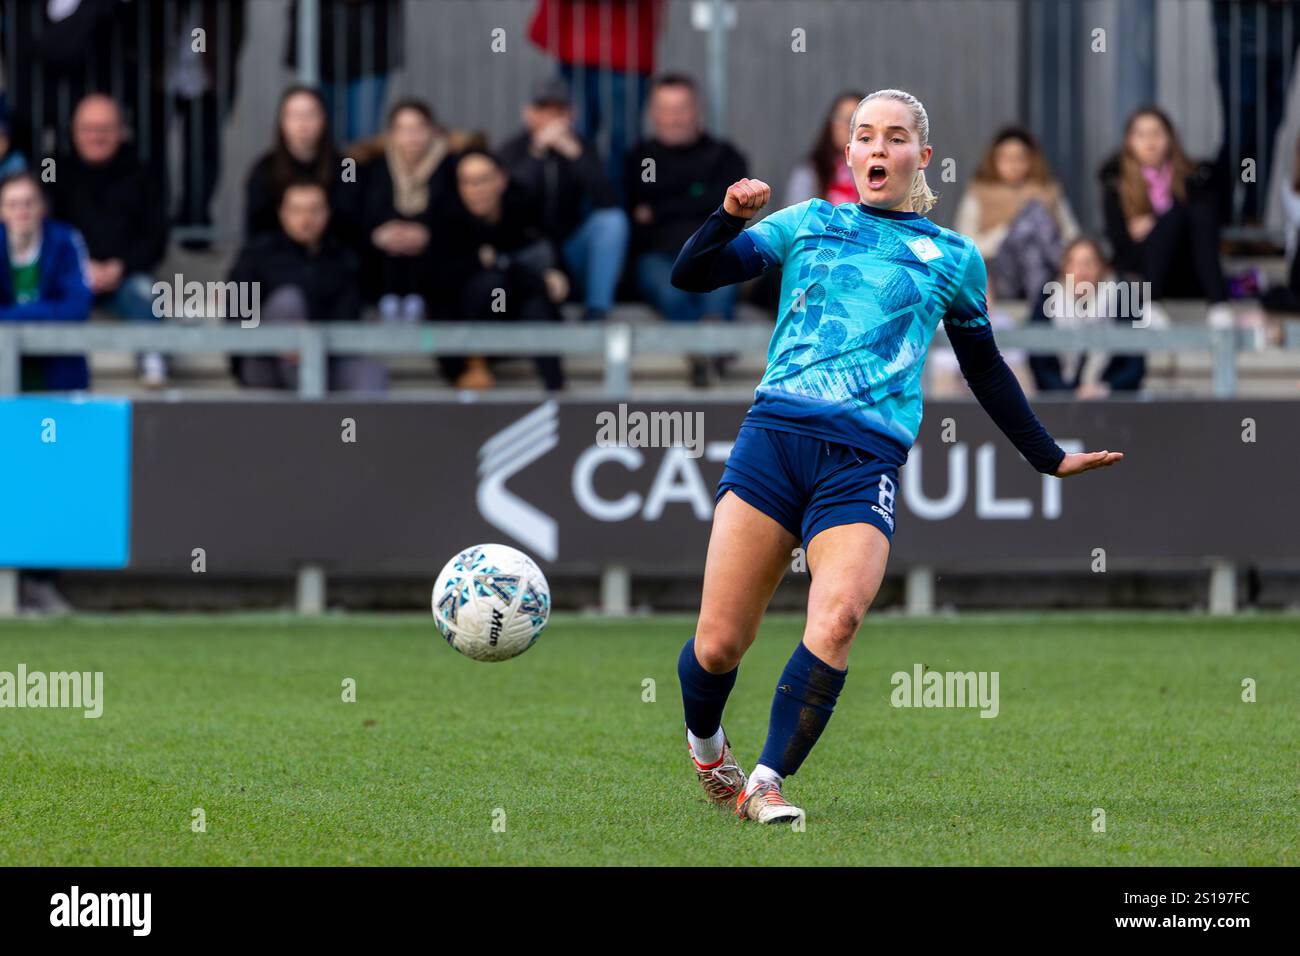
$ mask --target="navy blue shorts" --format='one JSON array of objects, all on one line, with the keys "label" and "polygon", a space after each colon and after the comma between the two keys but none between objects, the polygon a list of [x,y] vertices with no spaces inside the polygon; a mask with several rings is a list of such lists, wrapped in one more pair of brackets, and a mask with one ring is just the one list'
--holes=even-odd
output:
[{"label": "navy blue shorts", "polygon": [[861,449],[813,437],[747,424],[741,428],[729,457],[715,497],[715,504],[729,489],[747,503],[773,518],[806,545],[822,530],[844,524],[867,523],[879,528],[891,541],[895,523],[895,501],[898,484],[898,468]]}]

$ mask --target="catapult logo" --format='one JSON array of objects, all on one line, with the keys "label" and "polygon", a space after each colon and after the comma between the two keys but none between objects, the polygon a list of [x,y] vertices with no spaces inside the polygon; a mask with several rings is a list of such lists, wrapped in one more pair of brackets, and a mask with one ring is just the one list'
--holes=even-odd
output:
[{"label": "catapult logo", "polygon": [[[719,464],[726,461],[733,442],[703,442],[701,422],[693,425],[692,447],[678,446],[645,450],[620,444],[604,445],[599,438],[574,458],[570,481],[574,504],[587,516],[600,522],[615,523],[639,518],[648,522],[658,521],[670,505],[687,505],[696,519],[707,523],[713,512],[712,486],[705,479],[699,463]],[[490,437],[479,450],[477,506],[483,519],[547,561],[558,557],[558,524],[555,519],[506,488],[506,482],[550,452],[559,442],[559,406],[550,400]],[[615,497],[603,497],[597,492],[596,475],[601,469],[622,470],[644,489],[628,488]],[[639,412],[625,413],[627,422]]]},{"label": "catapult logo", "polygon": [[151,893],[82,893],[77,885],[73,885],[68,893],[56,893],[51,898],[50,925],[56,927],[131,927],[134,936],[149,936],[151,929]]},{"label": "catapult logo", "polygon": [[488,439],[479,450],[478,483],[476,502],[479,512],[488,523],[519,541],[545,560],[555,560],[558,554],[558,524],[554,519],[506,488],[506,481],[555,448],[558,443],[559,410],[556,401],[548,401]]}]

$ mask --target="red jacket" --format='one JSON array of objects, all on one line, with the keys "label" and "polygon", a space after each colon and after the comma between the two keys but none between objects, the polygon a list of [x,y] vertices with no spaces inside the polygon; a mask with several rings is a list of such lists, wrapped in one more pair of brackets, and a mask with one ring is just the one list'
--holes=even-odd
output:
[{"label": "red jacket", "polygon": [[633,71],[645,74],[654,73],[656,35],[662,20],[662,0],[540,0],[529,28],[529,38],[534,44],[556,56],[562,63],[585,66],[604,66],[617,71]]}]

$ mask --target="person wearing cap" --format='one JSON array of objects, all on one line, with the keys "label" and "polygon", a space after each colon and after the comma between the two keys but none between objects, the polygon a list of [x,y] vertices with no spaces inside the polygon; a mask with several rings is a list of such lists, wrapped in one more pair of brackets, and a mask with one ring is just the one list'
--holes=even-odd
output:
[{"label": "person wearing cap", "polygon": [[569,88],[564,79],[556,77],[540,82],[522,111],[524,129],[501,146],[497,153],[513,184],[533,195],[543,233],[559,250],[569,279],[583,295],[586,319],[603,319],[612,307],[616,286],[622,271],[629,235],[629,222],[594,146],[575,131]]}]

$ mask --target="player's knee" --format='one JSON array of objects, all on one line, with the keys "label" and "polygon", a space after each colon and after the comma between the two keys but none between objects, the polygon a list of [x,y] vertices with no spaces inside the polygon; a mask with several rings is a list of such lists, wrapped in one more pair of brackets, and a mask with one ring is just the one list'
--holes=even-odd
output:
[{"label": "player's knee", "polygon": [[851,644],[861,624],[867,609],[865,603],[853,597],[847,596],[830,600],[821,616],[821,638],[832,645],[846,647]]},{"label": "player's knee", "polygon": [[695,637],[695,651],[697,660],[706,671],[715,674],[725,673],[735,668],[743,655],[744,643],[740,638],[724,629],[710,627],[702,620]]}]

